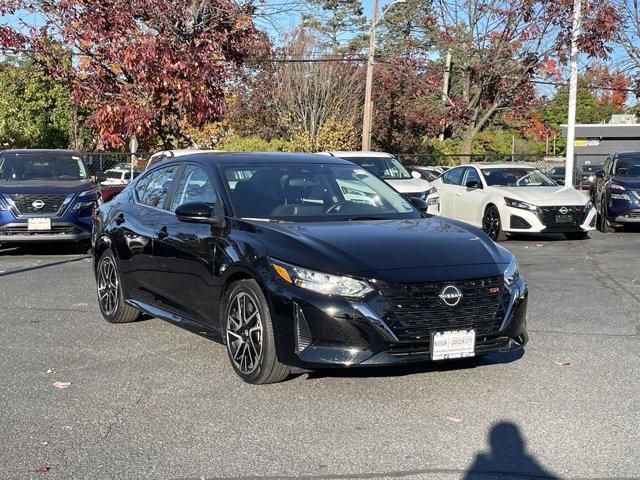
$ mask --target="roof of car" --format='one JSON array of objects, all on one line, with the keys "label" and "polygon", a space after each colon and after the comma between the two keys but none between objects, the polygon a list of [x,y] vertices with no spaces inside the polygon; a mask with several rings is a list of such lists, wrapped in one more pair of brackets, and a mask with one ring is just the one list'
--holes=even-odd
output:
[{"label": "roof of car", "polygon": [[278,152],[238,152],[234,153],[218,152],[208,152],[206,153],[197,153],[168,159],[162,163],[178,160],[182,161],[190,159],[202,161],[205,160],[210,161],[216,164],[242,164],[281,163],[285,162],[294,163],[312,163],[321,164],[325,163],[336,164],[349,164],[350,162],[340,158],[313,154]]},{"label": "roof of car", "polygon": [[71,154],[73,155],[80,156],[79,152],[73,150],[59,149],[9,149],[0,151],[0,153],[25,154],[32,154],[53,153]]},{"label": "roof of car", "polygon": [[360,158],[364,157],[369,158],[391,158],[394,156],[386,152],[366,151],[327,151],[325,152],[319,152],[320,155],[330,155],[335,157],[346,158]]},{"label": "roof of car", "polygon": [[534,169],[534,166],[523,163],[503,163],[481,162],[476,163],[463,165],[460,166],[475,166],[481,169],[486,169],[493,168],[498,169],[521,168]]},{"label": "roof of car", "polygon": [[616,152],[615,155],[619,157],[635,157],[640,156],[640,152],[636,151],[619,151],[621,152]]}]

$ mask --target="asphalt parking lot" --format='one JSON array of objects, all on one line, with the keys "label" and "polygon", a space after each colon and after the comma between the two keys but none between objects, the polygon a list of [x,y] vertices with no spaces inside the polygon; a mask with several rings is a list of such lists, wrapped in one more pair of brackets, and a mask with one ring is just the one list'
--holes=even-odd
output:
[{"label": "asphalt parking lot", "polygon": [[[301,375],[281,384],[257,387],[244,384],[233,372],[223,347],[207,338],[154,319],[123,325],[109,325],[101,319],[96,302],[90,261],[82,252],[59,248],[0,249],[0,398],[1,478],[164,479],[226,478],[261,479],[289,477],[332,478],[522,479],[527,478],[640,478],[640,233],[593,234],[589,240],[569,242],[560,237],[520,238],[503,244],[515,254],[531,290],[528,321],[531,339],[525,353],[494,355],[482,360],[408,368],[328,371]],[[72,382],[68,389],[54,389],[56,382]]]}]

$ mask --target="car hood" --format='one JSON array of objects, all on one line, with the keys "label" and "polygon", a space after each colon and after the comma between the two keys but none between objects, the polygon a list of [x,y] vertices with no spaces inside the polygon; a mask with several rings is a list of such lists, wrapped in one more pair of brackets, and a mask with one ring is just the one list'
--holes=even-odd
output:
[{"label": "car hood", "polygon": [[504,196],[536,205],[541,206],[583,205],[587,203],[587,197],[582,193],[574,188],[562,186],[538,187],[507,187],[496,186],[492,187],[496,193],[503,194]]},{"label": "car hood", "polygon": [[610,179],[615,183],[624,186],[631,189],[636,189],[640,188],[640,177],[627,177],[615,176]]},{"label": "car hood", "polygon": [[0,194],[12,195],[15,194],[66,194],[77,193],[91,189],[96,186],[92,181],[88,180],[66,181],[46,181],[41,180],[13,181],[0,180]]},{"label": "car hood", "polygon": [[423,179],[418,179],[413,178],[409,179],[387,180],[384,181],[391,186],[400,193],[411,193],[424,192],[432,188],[431,184],[427,181]]},{"label": "car hood", "polygon": [[[450,279],[457,275],[461,278],[476,278],[499,274],[505,269],[499,266],[511,260],[481,230],[461,222],[440,217],[417,219],[395,220],[380,220],[349,222],[336,221],[326,222],[285,223],[246,221],[254,227],[253,234],[267,249],[272,258],[316,270],[339,274],[353,274],[397,281],[404,276],[415,279],[415,271],[430,271],[430,278],[439,276]],[[397,272],[381,276],[380,272]]]}]

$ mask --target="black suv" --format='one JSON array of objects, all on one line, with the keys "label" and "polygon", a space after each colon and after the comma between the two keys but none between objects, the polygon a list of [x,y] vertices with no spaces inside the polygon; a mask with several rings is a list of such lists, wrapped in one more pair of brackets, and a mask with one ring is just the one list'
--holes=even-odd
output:
[{"label": "black suv", "polygon": [[62,150],[7,150],[0,152],[0,243],[42,241],[60,241],[89,242],[92,225],[92,214],[98,203],[97,187],[89,177],[81,157],[77,152]]},{"label": "black suv", "polygon": [[407,200],[368,171],[343,159],[317,155],[279,154],[224,154],[206,153],[164,161],[131,183],[118,197],[99,207],[93,234],[93,248],[99,305],[105,320],[115,323],[134,321],[141,311],[177,324],[209,330],[226,344],[230,363],[241,378],[250,383],[277,382],[287,377],[292,366],[304,368],[370,366],[468,357],[523,347],[527,340],[526,325],[527,288],[513,256],[477,228],[455,220],[422,216],[428,205],[419,198]]},{"label": "black suv", "polygon": [[593,202],[599,214],[598,226],[601,231],[606,232],[618,227],[631,224],[640,225],[640,152],[619,152],[610,156],[605,163],[602,170],[595,172],[596,180],[593,192]]}]

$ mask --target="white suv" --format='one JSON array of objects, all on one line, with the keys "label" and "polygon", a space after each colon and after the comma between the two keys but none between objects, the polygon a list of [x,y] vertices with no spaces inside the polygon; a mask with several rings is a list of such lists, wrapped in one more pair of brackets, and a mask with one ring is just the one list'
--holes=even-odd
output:
[{"label": "white suv", "polygon": [[441,215],[461,220],[482,228],[495,241],[506,240],[508,233],[562,233],[569,239],[584,239],[589,231],[595,229],[596,211],[588,197],[576,189],[558,185],[541,171],[529,165],[512,163],[502,164],[485,163],[464,165],[450,169],[433,182],[441,195]]},{"label": "white suv", "polygon": [[350,151],[328,151],[318,153],[322,155],[327,155],[345,159],[359,165],[374,175],[383,180],[406,198],[416,197],[425,200],[429,206],[428,213],[439,214],[439,205],[440,199],[438,191],[432,184],[422,178],[418,172],[410,174],[404,166],[392,155],[384,152]]}]

